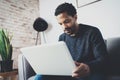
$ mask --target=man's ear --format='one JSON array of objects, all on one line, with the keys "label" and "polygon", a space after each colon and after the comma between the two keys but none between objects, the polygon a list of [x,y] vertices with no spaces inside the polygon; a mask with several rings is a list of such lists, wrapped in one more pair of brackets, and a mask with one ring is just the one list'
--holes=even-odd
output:
[{"label": "man's ear", "polygon": [[74,17],[77,21],[77,15],[74,15]]}]

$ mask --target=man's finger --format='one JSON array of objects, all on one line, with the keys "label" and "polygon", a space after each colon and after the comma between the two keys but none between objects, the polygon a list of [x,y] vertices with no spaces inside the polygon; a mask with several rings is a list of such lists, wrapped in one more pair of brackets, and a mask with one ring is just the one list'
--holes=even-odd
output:
[{"label": "man's finger", "polygon": [[75,65],[78,66],[82,63],[80,63],[75,61]]}]

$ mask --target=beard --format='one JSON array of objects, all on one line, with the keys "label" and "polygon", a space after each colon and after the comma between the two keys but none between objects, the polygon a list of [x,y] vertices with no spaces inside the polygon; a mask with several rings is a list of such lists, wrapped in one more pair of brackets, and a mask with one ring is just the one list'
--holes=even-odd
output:
[{"label": "beard", "polygon": [[65,33],[71,36],[75,36],[76,32],[76,28],[77,27],[73,26],[69,28],[65,28],[64,30],[64,34]]}]

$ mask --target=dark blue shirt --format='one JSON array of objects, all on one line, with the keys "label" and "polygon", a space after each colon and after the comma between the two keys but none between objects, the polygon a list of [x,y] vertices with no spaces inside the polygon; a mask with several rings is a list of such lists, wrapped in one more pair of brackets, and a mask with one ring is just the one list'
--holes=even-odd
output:
[{"label": "dark blue shirt", "polygon": [[83,24],[79,24],[79,30],[76,34],[76,36],[71,36],[65,33],[61,34],[59,38],[59,41],[65,41],[65,43],[66,43],[71,54],[73,59],[74,60],[76,61],[85,63],[89,65],[91,72],[96,72],[101,71],[102,67],[103,67],[102,62],[103,61],[105,56],[107,53],[106,46],[101,33],[98,28]]}]

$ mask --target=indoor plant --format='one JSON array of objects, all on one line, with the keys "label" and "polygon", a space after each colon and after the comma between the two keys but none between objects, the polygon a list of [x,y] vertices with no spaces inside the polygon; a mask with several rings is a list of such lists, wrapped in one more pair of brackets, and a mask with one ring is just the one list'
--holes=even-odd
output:
[{"label": "indoor plant", "polygon": [[11,37],[8,31],[1,28],[0,29],[0,53],[2,60],[0,62],[0,72],[2,72],[11,71],[12,69],[13,64],[12,55],[12,44],[10,42],[12,38],[12,35]]}]

